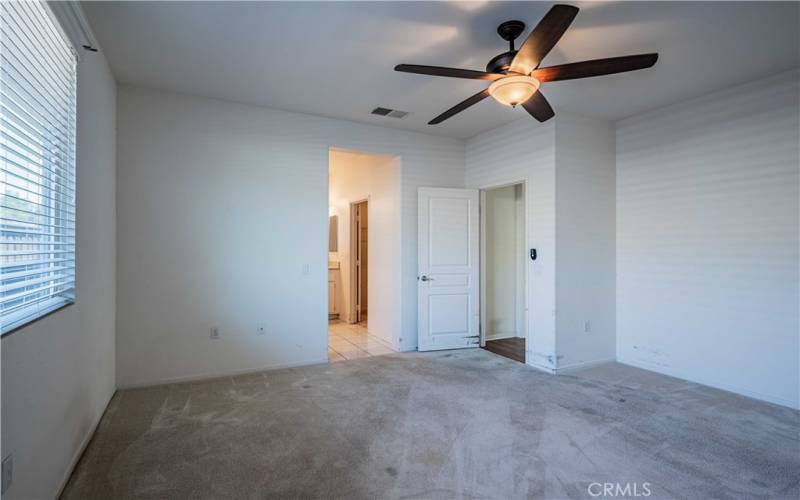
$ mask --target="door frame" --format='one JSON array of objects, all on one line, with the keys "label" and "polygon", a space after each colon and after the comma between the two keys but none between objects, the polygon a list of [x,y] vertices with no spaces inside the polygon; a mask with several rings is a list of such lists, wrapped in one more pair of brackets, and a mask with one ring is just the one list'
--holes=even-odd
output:
[{"label": "door frame", "polygon": [[489,184],[478,187],[479,191],[480,213],[480,259],[479,282],[480,314],[480,346],[485,348],[487,327],[485,274],[486,270],[486,191],[512,186],[522,185],[524,198],[523,223],[523,237],[525,244],[522,301],[524,306],[523,323],[523,336],[525,340],[525,351],[526,365],[528,361],[528,352],[532,352],[532,338],[529,318],[530,312],[528,301],[529,292],[528,288],[530,263],[528,254],[529,246],[529,206],[530,200],[527,177],[516,180],[512,180]]},{"label": "door frame", "polygon": [[358,271],[356,263],[357,249],[359,244],[359,240],[357,218],[357,205],[366,202],[369,211],[370,195],[365,198],[350,202],[350,233],[349,237],[350,241],[349,256],[349,277],[350,281],[349,286],[349,299],[348,323],[354,324],[359,322],[358,293]]}]

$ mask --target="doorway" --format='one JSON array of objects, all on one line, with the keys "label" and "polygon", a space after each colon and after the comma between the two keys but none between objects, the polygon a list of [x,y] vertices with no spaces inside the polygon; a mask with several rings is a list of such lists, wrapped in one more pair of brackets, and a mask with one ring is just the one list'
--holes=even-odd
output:
[{"label": "doorway", "polygon": [[526,359],[526,328],[527,320],[526,291],[526,247],[525,186],[523,182],[489,189],[481,190],[481,346],[494,353],[524,363]]},{"label": "doorway", "polygon": [[400,288],[399,218],[400,186],[400,162],[398,157],[332,148],[329,151],[329,193],[328,197],[329,231],[328,267],[329,271],[328,296],[329,317],[328,330],[328,345],[329,361],[340,361],[389,353],[397,350],[400,338],[398,325]]},{"label": "doorway", "polygon": [[355,323],[362,323],[367,321],[368,309],[368,277],[369,271],[368,230],[369,222],[368,209],[369,201],[366,200],[351,204],[351,248],[355,249],[350,253],[351,261],[351,282],[355,284],[351,289],[351,317],[355,317]]}]

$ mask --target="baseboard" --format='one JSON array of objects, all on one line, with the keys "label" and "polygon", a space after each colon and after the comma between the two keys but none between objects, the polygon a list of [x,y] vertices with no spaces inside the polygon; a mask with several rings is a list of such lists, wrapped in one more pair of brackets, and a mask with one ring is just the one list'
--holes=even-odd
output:
[{"label": "baseboard", "polygon": [[95,434],[100,423],[104,417],[110,403],[117,391],[118,390],[114,390],[106,402],[102,411],[99,416],[90,428],[89,432],[84,437],[76,452],[73,456],[67,469],[65,475],[62,479],[56,493],[52,498],[60,498],[74,471],[84,454]]},{"label": "baseboard", "polygon": [[526,362],[526,365],[531,367],[537,370],[551,375],[555,375],[557,373],[551,367],[534,363],[535,362]]},{"label": "baseboard", "polygon": [[605,358],[607,359],[594,360],[568,364],[563,366],[558,366],[555,371],[558,374],[568,373],[601,365],[612,363],[617,360],[614,358]]},{"label": "baseboard", "polygon": [[796,410],[800,410],[800,403],[784,399],[784,398],[762,393],[739,387],[713,381],[702,381],[690,379],[678,372],[662,366],[657,366],[629,358],[624,357],[617,358],[617,362],[645,370],[665,375],[696,384],[705,386],[761,401],[786,407]]},{"label": "baseboard", "polygon": [[488,341],[498,340],[517,337],[516,333],[512,332],[508,332],[506,333],[487,334],[485,337],[485,340]]},{"label": "baseboard", "polygon": [[169,384],[192,382],[211,380],[219,378],[236,376],[281,369],[329,363],[327,356],[322,359],[280,364],[269,365],[261,367],[237,370],[233,370],[210,374],[199,374],[161,379],[150,381],[127,384],[123,384],[118,387],[118,390],[134,389],[150,387]]}]

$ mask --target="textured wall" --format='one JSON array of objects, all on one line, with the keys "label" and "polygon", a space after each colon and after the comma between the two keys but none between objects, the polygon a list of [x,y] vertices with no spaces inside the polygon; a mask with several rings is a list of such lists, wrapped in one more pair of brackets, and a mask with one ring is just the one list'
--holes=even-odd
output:
[{"label": "textured wall", "polygon": [[[559,369],[575,368],[615,359],[615,320],[615,129],[613,123],[560,112],[556,117],[556,296],[557,310],[556,319],[558,363]],[[584,331],[585,321],[589,322],[589,331]]]},{"label": "textured wall", "polygon": [[[464,143],[456,140],[159,91],[124,86],[119,89],[118,127],[119,272],[117,337],[118,383],[125,386],[322,361],[326,360],[327,292],[328,147],[400,156],[401,173],[402,313],[395,328],[402,332],[402,349],[416,348],[417,186],[463,186]],[[210,327],[220,326],[222,339],[209,340]],[[256,324],[266,323],[266,336],[256,336]]]},{"label": "textured wall", "polygon": [[795,70],[621,121],[617,130],[617,354],[620,361],[794,407],[799,407],[798,282],[798,222],[799,116],[798,74]]}]

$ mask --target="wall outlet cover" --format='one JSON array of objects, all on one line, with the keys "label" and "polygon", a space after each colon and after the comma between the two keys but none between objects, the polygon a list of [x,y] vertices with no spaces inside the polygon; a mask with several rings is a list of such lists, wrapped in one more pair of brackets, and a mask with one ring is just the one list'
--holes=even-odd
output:
[{"label": "wall outlet cover", "polygon": [[220,338],[220,331],[219,327],[212,327],[210,331],[210,338],[212,339],[216,339]]},{"label": "wall outlet cover", "polygon": [[260,323],[256,325],[256,334],[259,335],[266,335],[266,324],[264,323]]}]

